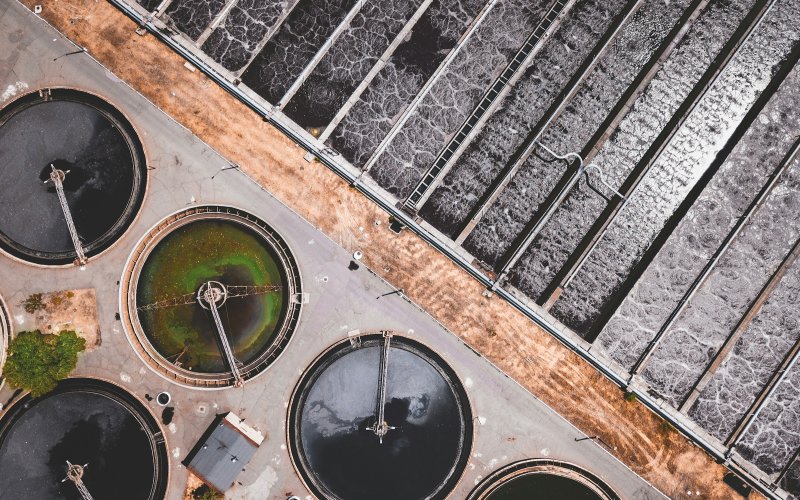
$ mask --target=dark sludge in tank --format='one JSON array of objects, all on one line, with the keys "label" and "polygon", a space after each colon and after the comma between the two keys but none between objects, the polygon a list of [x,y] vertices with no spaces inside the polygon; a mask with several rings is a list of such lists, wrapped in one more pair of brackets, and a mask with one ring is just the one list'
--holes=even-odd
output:
[{"label": "dark sludge in tank", "polygon": [[[18,258],[41,264],[62,265],[77,261],[80,251],[88,258],[101,252],[119,238],[135,217],[143,200],[147,175],[144,151],[135,131],[123,114],[105,101],[88,93],[67,89],[47,89],[25,95],[0,110],[0,214],[0,247]],[[68,217],[73,221],[75,232],[70,231]],[[73,234],[78,240],[81,250],[77,250]]]},{"label": "dark sludge in tank", "polygon": [[230,213],[234,210],[194,210],[156,236],[145,252],[134,290],[136,314],[144,339],[172,369],[199,374],[231,374],[234,385],[257,373],[260,366],[272,361],[284,347],[295,325],[300,306],[290,298],[299,291],[299,273],[286,245],[266,224],[252,216]]},{"label": "dark sludge in tank", "polygon": [[83,497],[78,488],[85,488],[93,498],[112,498],[120,500],[160,500],[165,496],[168,478],[168,455],[158,424],[144,406],[126,391],[109,383],[90,379],[69,379],[60,383],[54,392],[36,399],[27,396],[11,406],[0,422],[0,498],[52,500],[60,499],[79,500]]},{"label": "dark sludge in tank", "polygon": [[505,467],[490,475],[475,488],[468,497],[469,500],[547,500],[555,498],[561,498],[573,500],[615,500],[619,498],[611,488],[594,475],[572,464],[553,460],[539,459],[518,462]]},{"label": "dark sludge in tank", "polygon": [[386,500],[401,499],[444,498],[461,476],[470,452],[472,437],[472,418],[467,397],[455,374],[438,355],[414,341],[396,336],[375,334],[360,337],[358,342],[345,341],[325,353],[306,373],[293,396],[289,420],[289,429],[292,458],[310,488],[320,497],[352,500],[381,498]]}]

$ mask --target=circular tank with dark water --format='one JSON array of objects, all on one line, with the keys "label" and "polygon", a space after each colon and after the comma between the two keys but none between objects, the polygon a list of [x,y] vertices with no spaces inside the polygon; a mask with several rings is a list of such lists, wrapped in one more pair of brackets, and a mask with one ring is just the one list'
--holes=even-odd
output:
[{"label": "circular tank with dark water", "polygon": [[438,355],[417,342],[392,335],[387,348],[387,338],[378,334],[362,336],[354,343],[347,341],[335,346],[321,356],[307,371],[292,397],[288,429],[293,461],[311,490],[320,497],[352,500],[381,498],[386,500],[444,498],[460,478],[469,455],[472,439],[472,418],[467,397],[455,374]]},{"label": "circular tank with dark water", "polygon": [[581,468],[569,463],[558,461],[542,459],[538,460],[527,460],[511,464],[495,472],[482,481],[471,493],[467,499],[472,500],[547,500],[557,498],[576,500],[610,500],[619,498],[612,489],[596,476]]},{"label": "circular tank with dark water", "polygon": [[48,500],[81,498],[76,484],[69,480],[62,481],[67,475],[67,461],[83,468],[82,482],[94,499],[111,498],[122,500],[161,500],[165,495],[168,479],[168,457],[166,447],[158,425],[146,408],[127,392],[109,383],[90,379],[71,379],[61,382],[55,391],[37,399],[27,396],[11,406],[0,422],[0,494],[1,498]]},{"label": "circular tank with dark water", "polygon": [[[300,291],[299,270],[284,241],[266,223],[242,211],[225,207],[202,207],[173,216],[165,225],[161,225],[146,238],[141,255],[135,260],[128,290],[129,315],[138,341],[159,367],[170,371],[186,383],[229,385],[235,382],[223,339],[219,332],[220,325],[244,380],[253,376],[270,364],[287,344],[298,318],[300,305],[294,298]],[[228,293],[216,308],[217,319],[202,297],[209,283]]]},{"label": "circular tank with dark water", "polygon": [[25,95],[0,110],[0,214],[0,248],[21,259],[41,264],[61,265],[73,262],[77,255],[54,183],[49,180],[53,167],[66,173],[63,182],[64,195],[85,254],[90,258],[107,248],[122,235],[136,215],[144,197],[146,180],[146,166],[143,148],[130,122],[109,103],[91,94],[69,89],[50,89]]}]

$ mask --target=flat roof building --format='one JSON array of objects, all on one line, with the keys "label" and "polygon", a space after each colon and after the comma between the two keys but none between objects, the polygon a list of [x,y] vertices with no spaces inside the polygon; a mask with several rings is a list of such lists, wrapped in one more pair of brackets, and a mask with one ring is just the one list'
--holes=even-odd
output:
[{"label": "flat roof building", "polygon": [[241,419],[230,411],[218,416],[185,460],[184,465],[208,485],[221,492],[228,490],[259,447],[263,440],[261,433],[243,423]]}]

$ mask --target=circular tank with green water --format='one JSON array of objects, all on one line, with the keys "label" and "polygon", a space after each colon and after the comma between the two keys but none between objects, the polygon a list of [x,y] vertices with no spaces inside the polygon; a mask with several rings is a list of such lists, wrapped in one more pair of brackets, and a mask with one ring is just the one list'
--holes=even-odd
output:
[{"label": "circular tank with green water", "polygon": [[[281,352],[291,334],[299,314],[299,304],[294,298],[299,292],[299,274],[294,260],[280,236],[262,221],[242,211],[221,207],[205,207],[182,214],[153,232],[143,244],[142,253],[135,261],[129,287],[129,316],[140,343],[157,365],[187,379],[200,378],[206,381],[224,380],[226,385],[235,382],[235,370],[246,380],[264,369]],[[211,282],[225,297],[215,303],[213,312],[202,292]],[[233,369],[226,350],[233,354],[237,370]]]}]

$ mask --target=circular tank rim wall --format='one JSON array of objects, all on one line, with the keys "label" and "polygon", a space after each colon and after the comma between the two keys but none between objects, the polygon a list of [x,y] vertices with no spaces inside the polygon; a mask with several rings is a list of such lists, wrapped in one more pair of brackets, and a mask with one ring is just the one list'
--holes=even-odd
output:
[{"label": "circular tank rim wall", "polygon": [[277,257],[286,281],[287,295],[286,310],[276,337],[277,341],[271,343],[268,348],[242,370],[245,381],[251,380],[267,370],[285,351],[298,326],[302,310],[301,304],[293,298],[302,293],[302,281],[299,267],[290,247],[280,234],[261,218],[244,209],[232,205],[210,204],[179,209],[163,218],[146,231],[134,247],[126,262],[120,282],[119,306],[124,330],[131,346],[141,361],[163,379],[183,387],[205,390],[218,390],[232,387],[234,383],[231,372],[211,373],[195,372],[178,368],[164,358],[149,341],[140,324],[135,306],[139,273],[149,254],[162,239],[179,227],[197,220],[226,218],[254,230],[261,235]]},{"label": "circular tank rim wall", "polygon": [[5,385],[5,380],[2,376],[4,364],[7,355],[7,351],[11,338],[12,324],[10,314],[2,295],[0,295],[0,389]]},{"label": "circular tank rim wall", "polygon": [[[363,331],[355,337],[339,340],[325,348],[302,372],[292,391],[288,405],[285,436],[289,449],[290,461],[295,472],[307,489],[319,498],[326,498],[327,492],[319,488],[302,466],[297,444],[298,435],[297,431],[299,414],[298,407],[313,371],[323,367],[330,356],[340,349],[347,349],[347,345],[352,343],[354,339],[369,340],[380,338],[384,330]],[[454,467],[455,471],[436,495],[428,499],[445,499],[461,480],[465,472],[475,441],[472,410],[472,403],[456,371],[432,348],[420,341],[401,334],[395,334],[391,337],[422,352],[439,363],[434,369],[444,371],[449,380],[455,383],[450,384],[463,411],[464,418],[464,439],[459,457]]]},{"label": "circular tank rim wall", "polygon": [[546,459],[526,459],[509,464],[493,472],[480,482],[467,496],[467,500],[485,500],[500,487],[516,477],[537,474],[558,476],[570,479],[585,486],[604,500],[619,500],[619,496],[601,479],[594,474],[574,464],[565,461]]},{"label": "circular tank rim wall", "polygon": [[[56,394],[65,388],[79,388],[100,390],[103,396],[108,397],[129,410],[147,433],[153,458],[154,470],[153,482],[149,500],[160,500],[165,499],[171,477],[170,470],[170,461],[166,436],[157,419],[146,405],[134,394],[125,388],[107,379],[98,377],[75,377],[62,380],[54,391],[41,397],[45,398],[51,394]],[[0,416],[0,446],[3,441],[6,433],[12,428],[14,423],[24,414],[25,404],[33,399],[28,391],[15,400]]]},{"label": "circular tank rim wall", "polygon": [[[0,107],[0,127],[6,121],[5,112],[25,99],[37,100],[36,95],[44,91],[63,93],[88,97],[105,105],[107,109],[99,110],[102,114],[111,115],[110,119],[119,123],[129,130],[123,135],[130,140],[129,145],[131,150],[134,167],[140,174],[139,178],[134,174],[134,185],[140,184],[137,197],[131,192],[131,201],[118,222],[126,217],[126,213],[130,214],[129,219],[119,226],[119,231],[116,235],[112,234],[117,224],[108,229],[101,238],[108,237],[107,241],[86,253],[90,261],[102,256],[118,244],[129,232],[141,213],[150,186],[147,162],[147,148],[141,139],[142,135],[127,114],[105,97],[94,91],[76,87],[54,86],[45,86],[16,97]],[[14,250],[0,236],[0,253],[15,261],[31,266],[45,268],[70,268],[74,266],[74,251],[68,253],[68,255],[51,259],[34,257]],[[83,103],[96,108],[89,103]]]}]

